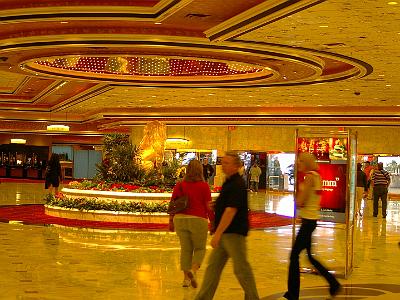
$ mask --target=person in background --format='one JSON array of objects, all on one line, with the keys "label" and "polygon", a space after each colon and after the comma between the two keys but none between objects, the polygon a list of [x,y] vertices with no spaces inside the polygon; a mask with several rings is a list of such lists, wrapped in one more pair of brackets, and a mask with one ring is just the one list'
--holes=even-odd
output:
[{"label": "person in background", "polygon": [[59,155],[55,153],[53,153],[50,158],[47,165],[45,173],[45,189],[49,189],[49,193],[53,193],[53,188],[56,195],[58,192],[59,185],[62,180],[61,164],[60,163]]},{"label": "person in background", "polygon": [[211,179],[212,181],[212,176],[213,176],[215,172],[214,173],[214,169],[208,162],[208,158],[203,158],[203,176],[206,182],[210,184],[212,184]]},{"label": "person in background", "polygon": [[373,169],[374,168],[369,161],[365,161],[364,172],[366,176],[367,182],[367,186],[368,190],[367,199],[372,199],[372,194],[371,177],[371,172]]},{"label": "person in background", "polygon": [[380,198],[382,202],[382,218],[386,218],[387,210],[387,202],[388,188],[390,184],[390,174],[383,169],[383,163],[378,163],[378,168],[373,173],[371,179],[374,185],[373,190],[373,217],[377,217],[378,213],[378,203]]},{"label": "person in background", "polygon": [[257,162],[254,162],[249,172],[250,178],[250,191],[258,192],[259,176],[260,178],[261,172],[262,172],[260,168],[257,164]]},{"label": "person in background", "polygon": [[360,216],[362,216],[361,209],[361,203],[363,198],[365,199],[368,193],[367,178],[366,174],[362,171],[362,167],[361,163],[357,163],[357,175],[356,196],[356,214]]},{"label": "person in background", "polygon": [[312,235],[316,227],[320,209],[320,200],[322,189],[322,185],[321,178],[317,171],[318,167],[315,156],[309,153],[301,153],[298,158],[298,171],[305,174],[304,181],[300,183],[298,191],[295,199],[297,208],[299,209],[299,215],[301,218],[301,226],[298,232],[290,255],[290,259],[288,279],[288,290],[283,297],[290,300],[298,300],[300,291],[300,280],[299,257],[300,253],[305,249],[307,250],[308,259],[318,271],[328,282],[330,286],[329,291],[330,295],[334,296],[339,292],[341,285],[337,280],[313,255],[311,250],[312,244]]},{"label": "person in background", "polygon": [[170,225],[170,231],[176,231],[180,241],[181,250],[180,255],[180,265],[183,272],[184,278],[182,286],[187,287],[191,286],[197,288],[196,273],[200,267],[205,255],[208,229],[208,218],[212,223],[214,220],[214,212],[210,209],[211,194],[209,186],[205,181],[203,175],[203,171],[201,163],[197,160],[191,160],[186,169],[186,173],[182,181],[177,183],[174,187],[172,197],[173,199],[184,195],[188,195],[188,207],[181,212],[175,215],[170,215],[171,220]]},{"label": "person in background", "polygon": [[253,273],[250,265],[247,260],[246,239],[249,228],[247,191],[244,180],[238,173],[241,166],[241,161],[238,155],[234,152],[228,151],[222,159],[222,170],[226,176],[226,180],[223,184],[220,194],[215,203],[215,232],[210,244],[214,248],[209,258],[208,264],[200,291],[195,298],[197,300],[210,300],[214,297],[223,269],[229,258],[232,258],[234,273],[245,293],[245,299],[250,300],[258,300],[259,298]]}]

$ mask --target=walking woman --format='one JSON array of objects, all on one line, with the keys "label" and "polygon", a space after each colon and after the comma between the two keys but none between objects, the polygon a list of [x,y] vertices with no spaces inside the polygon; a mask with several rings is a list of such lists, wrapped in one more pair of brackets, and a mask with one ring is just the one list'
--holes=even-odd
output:
[{"label": "walking woman", "polygon": [[318,261],[314,257],[311,252],[312,238],[313,231],[315,230],[320,209],[320,196],[322,188],[320,175],[317,173],[318,167],[315,156],[309,153],[300,153],[298,160],[298,171],[305,175],[304,180],[300,185],[296,197],[296,203],[302,222],[291,251],[288,280],[288,290],[284,295],[285,298],[291,300],[299,300],[300,284],[299,255],[302,250],[306,249],[309,260],[318,271],[328,282],[330,286],[329,291],[330,295],[334,296],[339,292],[341,285],[331,273]]},{"label": "walking woman", "polygon": [[191,160],[186,169],[186,174],[182,182],[177,183],[173,190],[172,199],[185,195],[188,195],[188,205],[186,209],[174,215],[170,215],[170,230],[173,231],[175,230],[179,238],[181,247],[180,260],[181,269],[183,272],[184,278],[182,286],[187,287],[191,286],[197,288],[196,273],[201,265],[205,256],[208,230],[208,219],[213,222],[214,218],[214,214],[210,207],[211,195],[210,189],[208,183],[204,181],[203,172],[203,168],[201,164],[198,160]]},{"label": "walking woman", "polygon": [[49,193],[52,193],[54,187],[55,194],[59,193],[58,192],[58,188],[61,180],[62,180],[61,173],[61,166],[59,158],[59,154],[53,153],[50,158],[50,159],[46,168],[45,179],[45,189],[49,189]]}]

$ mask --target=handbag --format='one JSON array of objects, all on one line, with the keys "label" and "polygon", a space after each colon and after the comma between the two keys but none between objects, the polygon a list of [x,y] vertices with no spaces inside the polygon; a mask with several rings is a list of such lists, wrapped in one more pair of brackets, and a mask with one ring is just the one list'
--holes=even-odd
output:
[{"label": "handbag", "polygon": [[173,215],[178,213],[184,210],[188,207],[188,201],[189,199],[187,195],[184,195],[182,187],[182,182],[180,185],[180,189],[182,194],[183,195],[171,200],[168,207],[167,213]]}]

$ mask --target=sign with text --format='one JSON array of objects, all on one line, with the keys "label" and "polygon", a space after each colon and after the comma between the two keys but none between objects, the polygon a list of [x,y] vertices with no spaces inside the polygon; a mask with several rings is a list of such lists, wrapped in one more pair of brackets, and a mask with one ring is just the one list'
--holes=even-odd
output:
[{"label": "sign with text", "polygon": [[319,163],[319,172],[321,176],[322,184],[322,190],[320,206],[321,206],[321,219],[323,220],[337,222],[341,223],[345,221],[346,201],[347,173],[347,164],[341,164]]},{"label": "sign with text", "polygon": [[[319,167],[318,173],[321,175],[322,187],[320,204],[321,210],[321,220],[341,223],[345,223],[346,200],[346,187],[347,177],[346,173],[347,169],[347,164],[340,164],[322,163],[318,163]],[[304,174],[298,172],[298,185],[304,178]]]}]

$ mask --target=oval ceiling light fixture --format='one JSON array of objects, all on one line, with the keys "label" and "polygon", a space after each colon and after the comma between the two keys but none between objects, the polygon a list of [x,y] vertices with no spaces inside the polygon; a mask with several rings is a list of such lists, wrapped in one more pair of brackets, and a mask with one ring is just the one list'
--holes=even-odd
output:
[{"label": "oval ceiling light fixture", "polygon": [[247,81],[262,80],[274,77],[276,71],[257,63],[249,63],[240,61],[195,57],[157,56],[150,55],[146,56],[124,55],[91,56],[87,55],[68,55],[64,56],[55,56],[32,59],[24,63],[21,67],[36,74],[49,75],[66,78],[71,78],[93,80],[145,83],[159,82],[157,83],[203,84],[205,82],[219,84],[240,81]]},{"label": "oval ceiling light fixture", "polygon": [[69,126],[65,125],[48,125],[47,127],[47,131],[57,131],[68,132],[70,128]]}]

